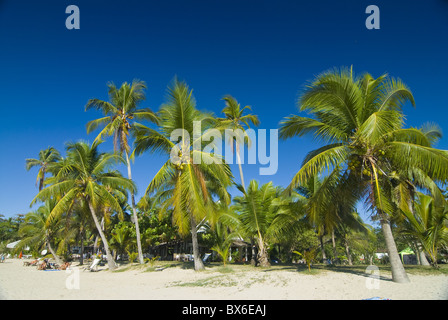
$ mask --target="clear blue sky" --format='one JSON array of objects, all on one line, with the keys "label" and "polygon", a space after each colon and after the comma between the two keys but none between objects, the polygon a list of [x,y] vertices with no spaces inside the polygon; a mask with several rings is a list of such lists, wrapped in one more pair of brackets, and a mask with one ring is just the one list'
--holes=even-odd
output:
[{"label": "clear blue sky", "polygon": [[[275,129],[283,117],[297,112],[296,99],[305,82],[321,72],[335,66],[353,66],[356,73],[367,71],[376,77],[386,72],[395,77],[400,77],[413,91],[417,107],[406,107],[407,126],[418,126],[428,121],[437,122],[443,129],[447,129],[448,47],[448,0],[410,1],[347,0],[335,1],[192,0],[146,1],[137,0],[115,1],[46,0],[40,1],[0,0],[0,106],[1,110],[0,141],[0,213],[7,217],[30,211],[29,204],[37,192],[35,184],[37,169],[25,171],[25,158],[37,158],[39,150],[52,146],[62,151],[66,142],[82,139],[93,141],[95,135],[87,136],[84,125],[99,115],[93,111],[84,113],[84,107],[89,98],[107,99],[107,82],[112,81],[117,84],[137,78],[148,82],[147,100],[142,106],[157,110],[164,99],[166,87],[176,74],[193,88],[200,109],[212,111],[219,114],[223,106],[221,99],[225,94],[232,94],[243,105],[251,105],[261,121],[260,128]],[[246,184],[251,179],[258,179],[263,183],[271,180],[276,184],[286,186],[299,167],[305,154],[316,147],[311,138],[299,138],[279,142],[279,170],[275,176],[258,176],[258,165],[244,165]],[[138,199],[164,160],[149,154],[136,159],[132,173],[139,187]],[[65,26],[65,8],[71,4],[78,5],[81,13],[81,30],[67,30]],[[381,30],[367,30],[365,8],[371,4],[377,5],[381,11]],[[448,149],[447,138],[443,138],[437,147]],[[109,141],[102,149],[113,149]],[[234,170],[238,182],[238,170]]]}]

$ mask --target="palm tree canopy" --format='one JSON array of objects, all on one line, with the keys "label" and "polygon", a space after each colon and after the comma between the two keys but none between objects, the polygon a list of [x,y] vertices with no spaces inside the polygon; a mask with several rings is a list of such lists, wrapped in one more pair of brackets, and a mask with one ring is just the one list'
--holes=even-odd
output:
[{"label": "palm tree canopy", "polygon": [[57,233],[57,231],[61,229],[61,224],[59,220],[54,219],[50,219],[50,214],[56,203],[54,199],[49,199],[41,206],[36,210],[27,214],[24,223],[20,226],[19,233],[22,239],[16,248],[18,249],[22,249],[28,246],[33,247],[39,250],[45,246],[47,240]]},{"label": "palm tree canopy", "polygon": [[[179,227],[179,232],[184,233],[188,232],[189,220],[192,216],[196,221],[201,221],[212,208],[214,194],[226,202],[230,202],[230,196],[226,189],[232,182],[232,176],[229,166],[223,162],[219,155],[204,152],[202,148],[194,148],[196,141],[202,141],[202,137],[196,137],[193,132],[195,123],[201,123],[201,134],[207,129],[214,125],[213,115],[196,110],[196,101],[190,89],[186,83],[174,79],[173,84],[168,89],[166,101],[161,107],[158,113],[159,123],[159,129],[155,130],[142,125],[135,126],[135,148],[134,152],[138,155],[146,151],[158,152],[171,156],[161,168],[150,183],[146,191],[147,194],[159,190],[159,200],[164,202],[163,208],[173,207],[173,219]],[[180,130],[180,142],[170,141],[171,134],[176,130]],[[173,157],[173,150],[177,151]],[[200,161],[193,161],[199,157]]]},{"label": "palm tree canopy", "polygon": [[53,184],[39,192],[33,200],[31,205],[39,201],[44,201],[48,199],[59,199],[58,202],[52,210],[49,218],[58,217],[65,212],[69,212],[77,199],[84,199],[90,201],[94,207],[109,207],[121,215],[123,214],[119,199],[114,196],[112,190],[116,193],[122,194],[122,190],[135,190],[136,186],[132,181],[121,176],[119,172],[109,170],[113,165],[119,162],[124,163],[124,159],[118,154],[104,153],[99,153],[98,148],[99,143],[95,142],[91,145],[84,142],[67,143],[67,157],[68,161],[67,168],[64,175],[60,177],[60,180],[55,180]]},{"label": "palm tree canopy", "polygon": [[[226,118],[217,118],[217,128],[223,130],[227,129],[234,130],[240,130],[243,132],[252,125],[257,126],[261,123],[260,122],[258,116],[253,114],[244,114],[246,110],[252,111],[250,106],[246,106],[242,108],[238,101],[234,97],[230,95],[226,95],[223,99],[225,102],[225,106],[222,110]],[[247,140],[238,142],[242,144],[246,143],[250,146],[250,141],[247,136]],[[233,142],[237,138],[233,137],[229,142],[233,150]]]},{"label": "palm tree canopy", "polygon": [[145,92],[146,86],[145,82],[138,80],[134,80],[131,84],[124,82],[119,89],[112,83],[108,84],[109,101],[105,101],[98,99],[90,99],[84,110],[95,109],[103,112],[104,117],[88,122],[87,127],[88,134],[99,127],[105,126],[98,135],[95,141],[100,140],[104,137],[114,135],[114,150],[125,151],[129,153],[130,149],[128,141],[128,136],[132,127],[135,123],[131,120],[147,120],[153,122],[157,122],[157,118],[154,112],[148,108],[139,108],[139,104],[145,99]]},{"label": "palm tree canopy", "polygon": [[229,127],[231,126],[235,129],[243,129],[243,123],[249,129],[251,124],[258,126],[260,122],[257,115],[250,114],[244,115],[245,110],[251,110],[251,106],[246,106],[242,108],[238,102],[234,97],[230,95],[226,95],[223,99],[225,102],[225,106],[222,111],[225,115],[225,119],[219,119],[223,121],[228,120],[225,122]]},{"label": "palm tree canopy", "polygon": [[55,165],[61,160],[61,157],[59,151],[52,147],[48,147],[48,148],[40,151],[38,159],[31,159],[33,158],[26,159],[26,170],[28,171],[34,167],[40,167],[38,173],[36,181],[36,186],[39,182],[39,189],[41,190],[44,184],[45,172],[49,172],[53,173]]},{"label": "palm tree canopy", "polygon": [[405,222],[401,224],[401,233],[404,234],[409,235],[422,244],[426,251],[430,256],[433,263],[437,264],[437,249],[444,245],[448,245],[448,207],[445,201],[442,205],[437,205],[435,200],[432,196],[417,192],[414,204],[414,210],[403,210],[401,211],[405,218]]},{"label": "palm tree canopy", "polygon": [[264,184],[260,187],[256,180],[251,180],[246,191],[239,185],[240,190],[245,195],[234,198],[234,209],[238,214],[232,218],[238,218],[240,232],[245,237],[254,237],[259,238],[265,241],[271,240],[272,241],[276,240],[283,234],[285,230],[289,229],[297,217],[291,214],[289,205],[290,199],[284,196],[281,188],[273,186],[272,182]]},{"label": "palm tree canopy", "polygon": [[440,137],[440,133],[434,125],[423,129],[411,128],[405,129],[402,107],[407,102],[416,105],[410,89],[400,80],[383,75],[375,80],[369,73],[358,77],[354,76],[352,68],[344,68],[329,71],[320,75],[310,84],[299,100],[300,110],[309,113],[313,117],[291,116],[281,122],[280,135],[284,139],[311,133],[319,140],[324,142],[324,146],[310,152],[303,161],[302,167],[290,183],[292,187],[303,184],[311,177],[318,173],[338,167],[344,168],[370,181],[371,177],[377,183],[381,175],[389,175],[396,171],[406,171],[412,168],[418,168],[437,181],[443,181],[448,178],[448,152],[431,147],[432,143]]}]

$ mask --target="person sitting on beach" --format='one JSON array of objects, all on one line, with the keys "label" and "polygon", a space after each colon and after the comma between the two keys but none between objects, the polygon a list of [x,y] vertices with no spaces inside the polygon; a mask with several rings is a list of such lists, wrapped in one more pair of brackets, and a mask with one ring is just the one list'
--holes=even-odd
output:
[{"label": "person sitting on beach", "polygon": [[65,270],[69,268],[70,267],[70,263],[68,262],[66,262],[62,264],[59,268],[61,270]]},{"label": "person sitting on beach", "polygon": [[42,263],[38,265],[38,270],[46,270],[48,267],[48,259],[44,259]]},{"label": "person sitting on beach", "polygon": [[29,265],[32,266],[36,266],[38,264],[39,260],[37,259],[35,260],[32,261],[32,263],[31,261]]}]

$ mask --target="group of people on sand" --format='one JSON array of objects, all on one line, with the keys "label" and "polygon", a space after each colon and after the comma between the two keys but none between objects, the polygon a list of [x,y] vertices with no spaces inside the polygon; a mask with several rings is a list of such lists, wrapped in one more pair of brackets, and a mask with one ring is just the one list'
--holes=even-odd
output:
[{"label": "group of people on sand", "polygon": [[50,269],[51,270],[65,270],[69,268],[71,263],[67,262],[66,262],[59,266],[59,265],[53,262],[49,262],[51,261],[47,258],[42,260],[38,259],[34,260],[30,262],[24,262],[23,266],[37,266],[38,271],[39,270],[46,270]]}]

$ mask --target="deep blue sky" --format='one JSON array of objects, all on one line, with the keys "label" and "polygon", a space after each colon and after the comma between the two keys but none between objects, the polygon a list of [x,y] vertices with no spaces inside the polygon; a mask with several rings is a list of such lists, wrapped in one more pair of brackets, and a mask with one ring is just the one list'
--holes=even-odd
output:
[{"label": "deep blue sky", "polygon": [[[443,129],[447,129],[448,47],[448,0],[412,1],[342,1],[229,0],[111,1],[48,0],[40,1],[0,0],[0,106],[1,110],[0,141],[0,213],[7,217],[30,211],[29,204],[37,192],[35,184],[37,169],[25,171],[25,158],[36,158],[40,150],[52,145],[63,152],[66,141],[93,140],[95,135],[86,136],[85,124],[100,115],[93,111],[84,112],[85,103],[92,97],[107,99],[107,82],[112,81],[117,84],[137,78],[148,82],[147,100],[142,106],[157,110],[164,99],[166,87],[176,74],[193,88],[199,109],[220,113],[223,106],[222,97],[230,93],[244,105],[251,105],[261,121],[260,128],[275,129],[283,117],[297,112],[296,100],[305,83],[321,72],[336,66],[353,66],[356,73],[368,71],[375,77],[385,73],[401,78],[413,91],[417,109],[406,106],[407,126],[418,126],[428,121],[437,122]],[[279,143],[279,170],[275,176],[258,176],[258,165],[244,165],[246,185],[253,178],[286,186],[299,167],[304,155],[317,146],[310,138],[297,138]],[[132,174],[139,187],[138,199],[164,160],[149,154],[136,159]],[[65,8],[71,4],[79,5],[81,15],[81,30],[65,29]],[[381,11],[381,30],[367,30],[365,8],[371,4],[377,5]],[[443,138],[438,147],[448,149],[447,138]],[[104,151],[113,149],[109,141],[102,147]],[[239,182],[238,171],[235,166],[234,174]]]}]

